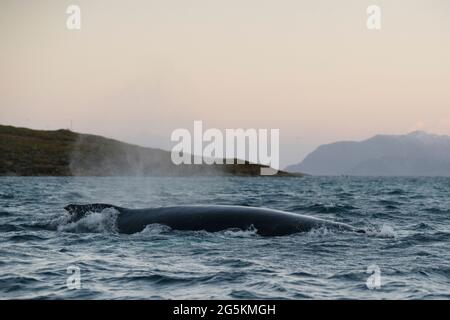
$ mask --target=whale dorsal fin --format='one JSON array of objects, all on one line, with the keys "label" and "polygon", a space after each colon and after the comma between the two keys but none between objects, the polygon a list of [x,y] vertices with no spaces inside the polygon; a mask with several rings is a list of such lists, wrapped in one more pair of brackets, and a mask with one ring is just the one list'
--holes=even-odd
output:
[{"label": "whale dorsal fin", "polygon": [[95,203],[97,204],[86,204],[82,205],[76,204],[70,204],[64,207],[65,210],[71,215],[72,219],[72,221],[77,221],[82,218],[89,212],[100,212],[107,208],[113,208],[119,210],[121,208],[110,204]]}]

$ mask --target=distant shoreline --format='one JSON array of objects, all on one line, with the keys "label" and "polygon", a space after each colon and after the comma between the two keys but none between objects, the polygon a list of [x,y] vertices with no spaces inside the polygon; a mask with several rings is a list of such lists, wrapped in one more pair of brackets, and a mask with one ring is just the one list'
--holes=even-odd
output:
[{"label": "distant shoreline", "polygon": [[[100,177],[117,176],[136,177],[211,176],[238,176],[251,177],[260,176],[262,165],[249,163],[239,164],[188,165],[186,164],[176,165],[172,163],[169,151],[153,148],[142,147],[99,136],[77,133],[64,129],[51,131],[37,130],[0,125],[0,176],[55,177],[87,176]],[[291,173],[284,171],[278,171],[275,177],[302,177],[303,173]]]}]

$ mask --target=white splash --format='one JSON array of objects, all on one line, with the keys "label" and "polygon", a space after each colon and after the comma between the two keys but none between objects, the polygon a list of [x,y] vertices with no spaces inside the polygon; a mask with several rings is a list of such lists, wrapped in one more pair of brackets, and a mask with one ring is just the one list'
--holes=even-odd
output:
[{"label": "white splash", "polygon": [[335,231],[328,228],[326,226],[322,226],[320,227],[311,229],[307,234],[308,236],[317,237],[318,237],[333,235]]},{"label": "white splash", "polygon": [[395,238],[397,237],[397,233],[395,231],[391,226],[384,224],[383,225],[380,231],[379,232],[379,237],[388,238]]},{"label": "white splash", "polygon": [[246,230],[238,229],[228,229],[223,231],[223,235],[231,237],[251,237],[259,235],[257,233],[258,230],[252,225],[247,229]]},{"label": "white splash", "polygon": [[151,236],[160,235],[171,231],[172,229],[168,226],[160,224],[152,224],[148,225],[140,232],[135,235],[142,236]]},{"label": "white splash", "polygon": [[58,226],[58,231],[63,231],[79,233],[85,232],[104,233],[117,233],[117,217],[119,213],[116,209],[112,208],[107,208],[100,212],[91,212],[81,219],[75,222],[68,223],[64,223]]},{"label": "white splash", "polygon": [[366,233],[370,236],[372,236],[380,238],[395,238],[397,237],[397,233],[395,231],[391,226],[384,224],[383,224],[381,228],[382,229],[370,229],[366,230]]}]

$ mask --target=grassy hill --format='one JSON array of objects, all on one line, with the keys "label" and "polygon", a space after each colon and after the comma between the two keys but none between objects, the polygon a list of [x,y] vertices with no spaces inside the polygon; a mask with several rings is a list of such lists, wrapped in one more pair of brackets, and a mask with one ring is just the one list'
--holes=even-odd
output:
[{"label": "grassy hill", "polygon": [[[223,175],[256,176],[260,174],[261,165],[255,164],[211,165],[174,165],[171,160],[170,152],[159,149],[141,147],[94,135],[80,134],[66,130],[46,131],[0,125],[0,175],[35,176],[112,176],[116,175],[131,176],[178,176],[201,175]],[[295,175],[280,171],[277,176],[288,176]],[[294,174],[299,177],[302,174]]]}]

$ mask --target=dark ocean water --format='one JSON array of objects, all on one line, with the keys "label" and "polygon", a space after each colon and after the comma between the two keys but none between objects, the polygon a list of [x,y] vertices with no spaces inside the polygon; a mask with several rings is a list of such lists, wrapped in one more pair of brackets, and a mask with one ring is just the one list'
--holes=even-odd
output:
[{"label": "dark ocean water", "polygon": [[[276,178],[79,178],[1,177],[0,182],[0,298],[87,299],[131,299],[201,298],[234,299],[248,298],[329,299],[417,299],[450,298],[450,178],[358,178],[336,177]],[[65,223],[64,206],[72,202],[81,203],[103,202],[133,208],[195,204],[226,204],[267,207],[305,214],[350,224],[368,230],[368,235],[320,229],[306,233],[280,237],[260,237],[253,231],[225,231],[216,233],[175,231],[159,226],[150,226],[141,233],[130,235],[117,234],[114,230],[114,214],[107,215],[93,214],[81,221],[83,229]],[[80,289],[70,289],[67,284],[70,268],[80,269]],[[380,288],[371,290],[365,281],[375,274],[367,273],[369,267],[380,272]]]}]

